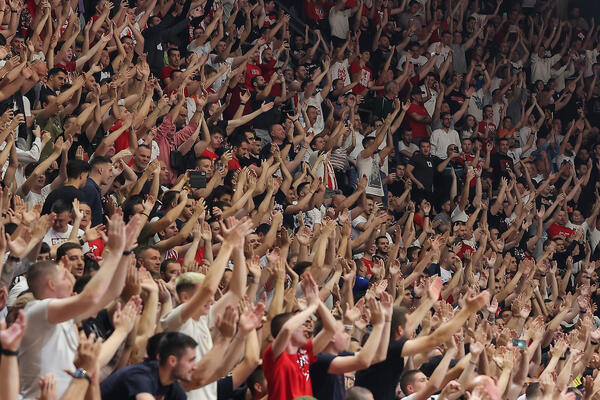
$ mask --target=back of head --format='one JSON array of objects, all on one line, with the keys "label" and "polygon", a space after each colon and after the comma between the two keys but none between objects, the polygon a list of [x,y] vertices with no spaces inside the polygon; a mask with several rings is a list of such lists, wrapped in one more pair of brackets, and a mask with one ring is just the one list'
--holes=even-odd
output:
[{"label": "back of head", "polygon": [[90,165],[86,162],[78,159],[69,160],[67,166],[67,177],[70,179],[75,179],[79,178],[82,173],[89,173],[90,169]]},{"label": "back of head", "polygon": [[185,334],[177,332],[168,332],[160,339],[158,346],[158,351],[159,363],[161,366],[166,364],[168,359],[171,355],[176,357],[177,359],[181,358],[188,348],[194,348],[197,346],[197,342],[192,338]]},{"label": "back of head", "polygon": [[93,170],[102,165],[112,164],[112,160],[110,158],[102,156],[96,156],[90,161],[89,166],[90,164],[90,169]]},{"label": "back of head", "polygon": [[28,286],[36,299],[40,299],[40,295],[48,280],[54,277],[54,275],[57,271],[57,264],[52,261],[42,261],[33,264],[29,269],[27,273],[27,282]]},{"label": "back of head", "polygon": [[346,392],[346,400],[373,400],[373,396],[371,392],[367,389],[363,387],[357,386],[353,386],[355,387],[349,388]]},{"label": "back of head", "polygon": [[262,366],[259,365],[248,377],[246,381],[246,384],[252,394],[256,394],[256,390],[255,385],[257,384],[262,385],[265,379],[264,374],[264,370],[263,372]]},{"label": "back of head", "polygon": [[162,332],[154,335],[148,339],[146,346],[146,355],[149,360],[158,360],[158,353],[159,345],[162,339],[168,332]]}]

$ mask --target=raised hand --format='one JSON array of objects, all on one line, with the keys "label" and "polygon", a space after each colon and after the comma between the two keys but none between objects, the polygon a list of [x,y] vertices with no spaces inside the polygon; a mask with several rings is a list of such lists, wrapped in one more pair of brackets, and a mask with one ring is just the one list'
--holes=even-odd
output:
[{"label": "raised hand", "polygon": [[253,309],[247,301],[242,309],[241,308],[238,326],[241,334],[246,335],[259,326],[263,318],[265,309],[265,305],[264,301],[260,301]]},{"label": "raised hand", "polygon": [[126,238],[125,225],[122,217],[118,212],[112,215],[109,223],[108,234],[108,241],[107,246],[109,249],[117,254],[121,254],[125,248],[126,242]]},{"label": "raised hand", "polygon": [[27,323],[24,311],[20,309],[17,319],[8,329],[5,320],[0,321],[0,342],[2,349],[12,351],[17,351],[19,348],[22,339],[25,333],[27,327]]},{"label": "raised hand", "polygon": [[243,246],[244,242],[246,236],[252,232],[253,225],[252,220],[247,217],[245,217],[239,220],[234,217],[228,217],[225,224],[220,220],[221,231],[223,236],[226,241],[235,246]]},{"label": "raised hand", "polygon": [[471,312],[475,312],[477,311],[489,303],[490,298],[490,294],[487,290],[482,292],[475,296],[469,288],[466,295],[464,299],[466,308]]},{"label": "raised hand", "polygon": [[226,338],[231,338],[235,333],[235,329],[237,325],[238,315],[235,309],[231,306],[227,306],[225,312],[217,317],[216,325],[221,335]]},{"label": "raised hand", "polygon": [[306,273],[303,275],[303,279],[301,283],[301,287],[304,293],[308,306],[312,306],[316,307],[320,302],[318,285],[310,273]]},{"label": "raised hand", "polygon": [[[98,358],[102,345],[103,341],[100,337],[97,341],[94,332],[87,338],[84,331],[80,331],[79,336],[79,343],[74,362],[73,362],[76,368],[82,368],[87,371],[91,375],[93,375],[97,369]],[[72,375],[69,371],[66,372]]]}]

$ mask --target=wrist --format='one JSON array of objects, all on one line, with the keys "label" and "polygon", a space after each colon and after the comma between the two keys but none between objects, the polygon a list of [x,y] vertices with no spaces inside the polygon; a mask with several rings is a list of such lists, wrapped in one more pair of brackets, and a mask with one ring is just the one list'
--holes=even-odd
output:
[{"label": "wrist", "polygon": [[10,348],[3,348],[0,352],[0,353],[2,356],[2,358],[7,357],[14,357],[18,356],[19,347],[16,348],[12,347]]}]

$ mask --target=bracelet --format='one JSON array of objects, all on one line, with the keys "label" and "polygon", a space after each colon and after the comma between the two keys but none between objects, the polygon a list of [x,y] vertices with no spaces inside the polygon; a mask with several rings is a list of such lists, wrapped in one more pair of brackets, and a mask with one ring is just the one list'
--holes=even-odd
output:
[{"label": "bracelet", "polygon": [[9,261],[20,262],[21,260],[21,259],[12,255],[10,255],[7,257],[7,261]]},{"label": "bracelet", "polygon": [[17,351],[13,351],[6,349],[2,349],[0,352],[3,356],[18,356],[18,349]]},{"label": "bracelet", "polygon": [[142,215],[146,216],[149,220],[150,217],[149,214],[147,214],[143,212],[142,211]]},{"label": "bracelet", "polygon": [[597,345],[600,343],[597,342],[591,341],[589,342],[593,345]]},{"label": "bracelet", "polygon": [[135,78],[136,80],[141,82],[143,80],[141,79]]},{"label": "bracelet", "polygon": [[470,359],[469,363],[476,366],[477,364],[475,361],[471,360]]},{"label": "bracelet", "polygon": [[247,103],[241,102],[240,105],[245,105]]},{"label": "bracelet", "polygon": [[81,237],[79,240],[79,244],[82,246],[83,246],[85,242]]},{"label": "bracelet", "polygon": [[16,13],[15,14],[19,12],[18,10],[12,10],[12,8],[10,12],[12,13]]},{"label": "bracelet", "polygon": [[124,250],[122,253],[123,256],[130,256],[128,255],[132,254],[133,251],[131,250]]}]

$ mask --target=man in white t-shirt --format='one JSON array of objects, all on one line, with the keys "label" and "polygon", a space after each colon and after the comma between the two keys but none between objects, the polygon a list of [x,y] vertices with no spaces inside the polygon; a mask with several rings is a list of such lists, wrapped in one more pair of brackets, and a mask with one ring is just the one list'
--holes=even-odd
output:
[{"label": "man in white t-shirt", "polygon": [[355,240],[363,232],[367,229],[367,223],[368,219],[374,210],[375,204],[374,199],[367,197],[366,202],[366,206],[361,214],[354,218],[351,223],[352,225],[352,239]]},{"label": "man in white t-shirt", "polygon": [[442,127],[433,131],[430,139],[431,147],[431,154],[438,157],[444,161],[448,156],[447,151],[448,146],[452,144],[458,147],[459,152],[462,152],[461,141],[458,132],[450,127],[452,119],[452,115],[447,112],[441,114]]},{"label": "man in white t-shirt", "polygon": [[355,7],[351,9],[345,9],[345,0],[337,0],[336,5],[330,9],[329,16],[329,22],[332,36],[338,39],[345,40],[350,32],[349,22],[349,18],[357,12],[360,6],[362,8],[362,1],[358,1]]},{"label": "man in white t-shirt", "polygon": [[71,273],[61,265],[51,261],[44,261],[32,265],[27,272],[28,285],[35,298],[25,308],[28,324],[19,355],[19,367],[21,379],[21,395],[23,399],[37,399],[40,394],[39,378],[51,372],[56,379],[57,393],[60,398],[69,385],[71,378],[64,370],[74,372],[75,368],[73,362],[78,344],[78,336],[75,322],[76,318],[80,320],[94,316],[111,301],[119,295],[124,285],[129,260],[121,262],[125,248],[129,250],[137,238],[139,218],[135,217],[131,220],[133,234],[126,235],[124,222],[119,214],[115,214],[110,222],[106,250],[103,254],[104,260],[102,266],[85,286],[81,293],[72,296],[75,279]]},{"label": "man in white t-shirt", "polygon": [[430,45],[427,51],[432,55],[439,55],[435,62],[437,68],[439,69],[440,67],[449,56],[451,51],[452,50],[450,46],[452,43],[452,35],[449,31],[445,31],[442,35],[441,42],[435,42]]},{"label": "man in white t-shirt", "polygon": [[45,173],[52,163],[58,159],[62,151],[63,155],[62,162],[66,163],[68,159],[67,154],[70,145],[63,143],[62,138],[59,138],[54,145],[54,150],[52,154],[39,164],[30,163],[25,169],[26,180],[19,188],[17,192],[23,199],[29,210],[38,203],[44,203],[46,198],[50,192],[62,185],[66,179],[66,175],[61,172],[67,168],[60,169],[61,173],[49,184],[46,184],[46,178]]},{"label": "man in white t-shirt", "polygon": [[[237,222],[227,228],[221,224],[221,231],[225,239],[217,256],[205,276],[198,273],[186,273],[177,278],[176,289],[182,303],[161,320],[162,328],[166,331],[177,331],[191,336],[198,344],[196,348],[197,360],[201,360],[213,347],[213,341],[210,329],[214,324],[216,315],[222,315],[227,307],[236,307],[245,295],[247,279],[247,270],[245,262],[244,247],[245,237],[251,233],[251,219],[244,222]],[[189,400],[217,400],[217,379],[223,376],[235,366],[243,353],[244,339],[236,336],[221,359],[222,363],[218,365],[214,365],[210,371],[211,377],[206,377],[204,369],[196,369],[191,380],[184,385]],[[233,272],[228,291],[213,305],[214,296],[231,257],[234,264]]]},{"label": "man in white t-shirt", "polygon": [[[65,204],[62,200],[58,200],[53,205],[51,209],[56,215],[52,226],[43,238],[43,242],[47,243],[51,247],[59,245],[68,240],[70,236],[73,226],[69,224],[72,218],[72,206]],[[80,229],[78,229],[77,237],[81,236],[85,233]]]}]

